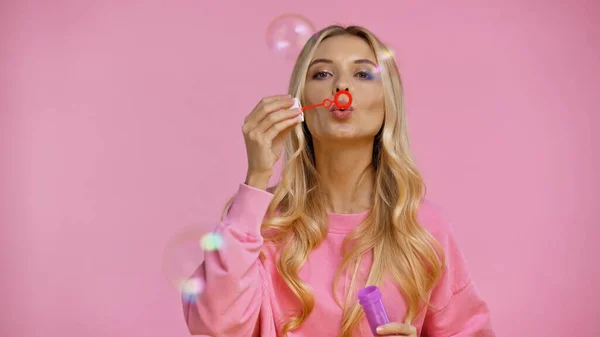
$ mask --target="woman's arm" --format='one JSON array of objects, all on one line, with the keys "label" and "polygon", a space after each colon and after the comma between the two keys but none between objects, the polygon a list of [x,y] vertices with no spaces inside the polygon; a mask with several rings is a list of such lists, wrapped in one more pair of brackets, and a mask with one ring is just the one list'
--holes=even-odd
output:
[{"label": "woman's arm", "polygon": [[199,278],[204,285],[203,292],[191,301],[184,296],[183,301],[183,309],[187,325],[192,335],[222,336],[254,336],[258,334],[259,325],[258,320],[264,293],[265,273],[258,256],[264,241],[260,233],[260,227],[273,195],[266,191],[241,184],[229,210],[215,231],[223,238],[222,248],[215,251],[206,251],[205,260],[191,278]]}]

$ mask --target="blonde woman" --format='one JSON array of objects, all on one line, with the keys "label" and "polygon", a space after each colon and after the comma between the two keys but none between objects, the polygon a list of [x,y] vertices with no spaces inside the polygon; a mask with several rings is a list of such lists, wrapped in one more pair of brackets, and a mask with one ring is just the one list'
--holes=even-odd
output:
[{"label": "blonde woman", "polygon": [[[361,27],[330,26],[315,34],[302,50],[293,71],[288,95],[264,97],[245,119],[242,129],[247,147],[248,169],[246,179],[225,209],[222,220],[215,231],[223,237],[223,249],[206,252],[204,262],[193,276],[204,283],[204,291],[191,301],[185,297],[183,302],[185,318],[191,334],[218,337],[330,337],[373,336],[357,298],[357,291],[368,285],[378,285],[391,323],[378,327],[377,335],[446,337],[451,336],[493,336],[487,305],[478,295],[450,229],[434,205],[425,199],[425,186],[410,154],[401,80],[389,51],[372,33]],[[293,97],[299,97],[304,107],[332,99],[339,90],[348,90],[354,99],[348,109],[318,107],[306,111],[303,118],[299,109],[293,107]],[[273,188],[267,187],[275,163],[283,151],[286,161],[280,182]]]}]

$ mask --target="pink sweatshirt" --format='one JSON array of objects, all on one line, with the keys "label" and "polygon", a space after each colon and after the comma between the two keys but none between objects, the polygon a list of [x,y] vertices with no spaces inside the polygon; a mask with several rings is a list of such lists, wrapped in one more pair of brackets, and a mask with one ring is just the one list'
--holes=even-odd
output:
[{"label": "pink sweatshirt", "polygon": [[[223,248],[218,251],[206,251],[205,260],[193,276],[204,280],[205,289],[194,301],[183,300],[184,313],[188,328],[193,335],[217,337],[273,337],[280,336],[278,329],[285,314],[299,308],[299,302],[287,287],[276,268],[276,248],[269,242],[264,242],[260,232],[260,226],[273,195],[269,192],[241,184],[230,210],[215,230],[223,237]],[[432,204],[425,200],[418,213],[419,221],[438,241],[445,250],[447,267],[441,279],[430,293],[430,298],[433,308],[421,312],[412,323],[417,327],[419,336],[440,337],[495,336],[491,329],[488,307],[478,294],[449,227]],[[328,214],[329,232],[323,243],[310,253],[310,257],[300,271],[300,278],[309,285],[315,300],[315,308],[298,330],[288,333],[289,337],[339,337],[342,315],[342,310],[335,301],[333,291],[335,273],[341,260],[341,245],[346,234],[366,217],[368,212],[356,214]],[[398,288],[391,281],[386,281],[380,287],[383,302],[391,322],[402,322],[406,311],[406,304]],[[339,281],[336,291],[343,304],[350,278]],[[364,317],[355,335],[369,337],[373,336]],[[359,276],[364,284],[372,260],[369,256]],[[266,260],[258,259],[261,248],[266,253]]]}]

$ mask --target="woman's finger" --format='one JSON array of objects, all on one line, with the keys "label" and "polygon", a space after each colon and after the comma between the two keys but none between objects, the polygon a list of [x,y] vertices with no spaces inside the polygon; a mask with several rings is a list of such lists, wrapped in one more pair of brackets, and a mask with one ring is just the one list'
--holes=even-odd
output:
[{"label": "woman's finger", "polygon": [[[291,128],[302,121],[299,111],[295,117],[286,119],[274,124],[266,131],[265,136],[265,141],[270,142],[283,132],[291,130]],[[297,109],[292,109],[295,110]]]},{"label": "woman's finger", "polygon": [[268,115],[264,118],[259,123],[255,128],[257,132],[264,133],[275,125],[283,121],[300,115],[301,111],[298,109],[284,109],[286,110],[281,110],[273,112]]},{"label": "woman's finger", "polygon": [[288,96],[273,96],[262,99],[253,110],[246,118],[245,122],[253,127],[262,121],[265,117],[271,113],[279,110],[286,109],[290,108],[294,104],[294,100],[291,96],[287,95]]},{"label": "woman's finger", "polygon": [[381,336],[399,335],[404,336],[416,336],[416,328],[410,324],[406,324],[397,322],[394,322],[383,325],[377,327],[377,334]]}]

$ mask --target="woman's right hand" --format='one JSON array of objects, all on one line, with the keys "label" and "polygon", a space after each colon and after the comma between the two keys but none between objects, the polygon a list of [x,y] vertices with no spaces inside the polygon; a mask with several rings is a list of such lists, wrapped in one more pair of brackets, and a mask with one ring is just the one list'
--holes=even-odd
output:
[{"label": "woman's right hand", "polygon": [[299,108],[289,109],[294,103],[294,99],[289,95],[277,95],[263,98],[245,119],[242,129],[246,146],[248,161],[248,171],[245,183],[256,188],[266,189],[270,177],[271,177],[274,165],[279,158],[282,152],[285,136],[290,132],[293,127],[302,121],[301,116],[302,112]]}]

